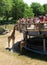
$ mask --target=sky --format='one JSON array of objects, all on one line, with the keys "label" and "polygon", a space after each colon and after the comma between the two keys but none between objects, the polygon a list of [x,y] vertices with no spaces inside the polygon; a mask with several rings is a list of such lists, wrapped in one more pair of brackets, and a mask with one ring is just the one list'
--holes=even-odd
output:
[{"label": "sky", "polygon": [[36,2],[41,4],[42,5],[47,3],[47,0],[22,0],[29,5],[33,2]]}]

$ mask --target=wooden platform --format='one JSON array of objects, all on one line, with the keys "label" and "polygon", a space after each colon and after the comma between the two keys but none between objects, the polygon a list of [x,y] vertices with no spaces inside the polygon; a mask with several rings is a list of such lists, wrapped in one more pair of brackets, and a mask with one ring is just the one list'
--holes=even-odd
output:
[{"label": "wooden platform", "polygon": [[[47,34],[47,28],[35,29],[33,29],[29,28],[31,29],[27,28],[27,29],[23,31],[26,32],[22,34],[24,35],[25,34],[27,38],[25,38],[25,42],[28,38],[28,35],[30,40],[30,36],[37,37],[38,37],[43,41],[39,43],[40,42],[37,42],[41,45],[36,44],[34,39],[34,43],[33,44],[31,40],[29,44],[28,42],[28,45],[24,47],[27,49],[31,51],[36,52],[42,54],[47,54],[47,40],[46,42]],[[40,39],[36,40],[36,41],[40,41],[38,40]],[[30,45],[30,43],[31,43],[31,44]]]},{"label": "wooden platform", "polygon": [[37,38],[37,37],[33,39],[31,38],[27,40],[28,43],[24,48],[30,51],[41,54],[46,54],[47,56],[47,38],[46,40],[46,44],[45,42],[46,48],[45,53],[44,50],[43,43],[43,39],[41,38]]}]

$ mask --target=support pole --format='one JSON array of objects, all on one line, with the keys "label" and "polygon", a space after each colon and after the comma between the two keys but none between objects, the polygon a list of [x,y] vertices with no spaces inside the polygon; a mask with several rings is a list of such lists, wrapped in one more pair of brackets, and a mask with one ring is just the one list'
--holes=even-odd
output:
[{"label": "support pole", "polygon": [[23,34],[24,41],[28,40],[27,39],[27,31],[24,31]]},{"label": "support pole", "polygon": [[46,50],[45,43],[45,39],[43,39],[43,48],[44,54]]}]

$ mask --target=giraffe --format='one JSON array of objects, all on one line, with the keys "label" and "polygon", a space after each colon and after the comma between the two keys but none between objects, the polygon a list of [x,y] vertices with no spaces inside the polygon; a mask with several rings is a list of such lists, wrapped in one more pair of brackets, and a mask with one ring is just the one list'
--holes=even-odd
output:
[{"label": "giraffe", "polygon": [[9,36],[8,37],[8,49],[10,46],[10,42],[12,39],[12,44],[14,44],[15,38],[15,25],[12,32],[13,33]]}]

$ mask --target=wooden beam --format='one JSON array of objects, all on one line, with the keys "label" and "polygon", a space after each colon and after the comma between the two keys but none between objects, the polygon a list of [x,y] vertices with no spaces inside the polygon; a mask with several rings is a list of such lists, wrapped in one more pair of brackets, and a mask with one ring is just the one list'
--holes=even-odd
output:
[{"label": "wooden beam", "polygon": [[43,50],[45,54],[46,48],[45,43],[45,39],[43,39]]}]

